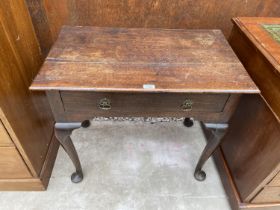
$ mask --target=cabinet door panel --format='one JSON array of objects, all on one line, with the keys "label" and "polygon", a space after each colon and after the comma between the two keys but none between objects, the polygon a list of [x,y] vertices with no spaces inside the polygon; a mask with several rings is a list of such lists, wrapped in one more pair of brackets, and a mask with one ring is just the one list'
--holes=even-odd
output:
[{"label": "cabinet door panel", "polygon": [[252,203],[276,203],[280,202],[280,187],[265,187],[252,201]]},{"label": "cabinet door panel", "polygon": [[280,171],[273,179],[269,184],[269,186],[276,186],[280,187]]},{"label": "cabinet door panel", "polygon": [[0,119],[0,146],[12,146],[13,144],[10,138],[10,137]]},{"label": "cabinet door panel", "polygon": [[0,171],[1,171],[0,175],[0,179],[23,178],[30,178],[32,177],[28,169],[17,150],[13,147],[0,147]]}]

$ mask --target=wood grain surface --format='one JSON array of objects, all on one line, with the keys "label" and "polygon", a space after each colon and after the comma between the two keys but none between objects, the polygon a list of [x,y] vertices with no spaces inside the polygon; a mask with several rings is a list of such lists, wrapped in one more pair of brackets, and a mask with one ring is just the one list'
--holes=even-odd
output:
[{"label": "wood grain surface", "polygon": [[280,203],[261,203],[256,204],[250,203],[246,203],[242,202],[239,195],[238,190],[235,185],[233,180],[229,169],[223,155],[222,151],[219,149],[215,152],[214,157],[214,159],[218,170],[220,174],[222,183],[223,183],[226,193],[227,193],[232,210],[279,210],[280,208]]},{"label": "wood grain surface", "polygon": [[[52,109],[57,122],[70,122],[83,121],[97,116],[108,117],[157,117],[168,117],[172,116],[177,117],[192,117],[200,121],[212,123],[224,123],[228,122],[239,101],[240,95],[238,94],[190,94],[178,93],[174,94],[166,93],[130,93],[90,92],[85,91],[81,92],[77,91],[65,91],[49,90],[46,91]],[[100,100],[105,97],[111,101],[111,110],[103,110],[98,108]],[[191,96],[193,109],[188,111],[183,111],[181,105],[184,100],[189,99],[185,96]],[[128,106],[137,106],[135,107],[126,107]],[[140,107],[138,103],[142,104]],[[175,101],[169,101],[175,99]]]},{"label": "wood grain surface", "polygon": [[30,178],[32,177],[28,169],[23,160],[18,152],[15,147],[0,147],[0,167],[1,171],[0,175],[0,179],[11,178],[9,179],[16,178]]},{"label": "wood grain surface", "polygon": [[110,100],[111,104],[111,109],[106,111],[113,112],[141,112],[141,110],[147,112],[186,112],[188,111],[183,111],[181,106],[185,100],[189,99],[192,103],[192,107],[191,111],[210,112],[222,112],[227,101],[230,95],[226,94],[183,94],[157,93],[153,94],[143,93],[130,93],[132,94],[124,93],[102,93],[82,92],[78,92],[63,91],[61,94],[62,101],[64,105],[64,110],[67,112],[92,112],[96,113],[104,111],[100,109],[98,106],[101,99],[106,98]]},{"label": "wood grain surface", "polygon": [[40,173],[52,134],[53,128],[53,118],[46,98],[42,92],[31,93],[28,88],[38,71],[43,61],[41,52],[39,46],[26,5],[24,1],[11,0],[9,1],[0,1],[0,40],[1,44],[0,53],[0,76],[1,80],[0,91],[0,117],[3,123],[20,154],[28,167],[34,177],[38,177]]},{"label": "wood grain surface", "polygon": [[269,186],[279,186],[280,188],[280,170],[278,173],[272,180],[268,185]]},{"label": "wood grain surface", "polygon": [[[133,92],[197,92],[201,93],[205,92],[226,93],[257,93],[258,90],[233,52],[222,34],[220,30],[187,30],[141,29],[110,28],[90,27],[71,27],[67,26],[62,29],[60,36],[50,52],[43,66],[34,81],[31,87],[32,90],[49,90],[53,89],[62,90],[79,90]],[[154,88],[142,88],[146,84],[153,84]]]},{"label": "wood grain surface", "polygon": [[252,203],[269,203],[267,202],[274,203],[279,203],[280,201],[280,187],[268,187],[270,186],[266,187],[252,200]]},{"label": "wood grain surface", "polygon": [[[52,41],[47,37],[45,32],[50,30],[54,41],[57,37],[62,25],[79,25],[83,26],[88,25],[94,26],[121,27],[135,27],[158,28],[172,28],[195,29],[221,29],[228,38],[232,27],[231,18],[237,16],[248,16],[246,17],[260,16],[264,17],[269,16],[280,16],[280,7],[279,0],[187,0],[182,0],[178,1],[170,0],[82,0],[40,0],[36,1],[32,0],[24,0],[28,3],[34,26],[36,31],[42,48],[49,46],[53,43],[45,44]],[[42,29],[43,25],[49,29]],[[49,24],[44,23],[46,18]],[[42,15],[47,16],[41,19]]]},{"label": "wood grain surface", "polygon": [[0,121],[0,147],[5,146],[12,146],[13,144],[13,143],[8,133],[1,120]]},{"label": "wood grain surface", "polygon": [[279,58],[280,60],[280,44],[273,39],[262,27],[260,24],[271,24],[280,23],[280,18],[235,18],[234,21],[235,26],[233,30],[232,34],[230,38],[230,43],[232,47],[236,53],[250,75],[254,81],[261,91],[262,96],[264,97],[272,111],[280,123],[280,73],[279,69],[280,65]]},{"label": "wood grain surface", "polygon": [[243,17],[241,18],[235,18],[234,21],[246,34],[247,36],[250,40],[256,47],[270,62],[274,66],[276,71],[278,71],[278,72],[280,76],[280,43],[275,40],[268,31],[267,32],[263,26],[264,24],[271,25],[280,25],[280,18],[267,18],[247,17]]},{"label": "wood grain surface", "polygon": [[[68,120],[77,121],[85,119],[90,119],[97,116],[120,117],[128,116],[139,117],[162,117],[166,116],[171,117],[185,117],[189,116],[193,117],[197,120],[202,118],[206,121],[210,118],[209,115],[220,114],[223,112],[229,97],[229,94],[185,94],[179,93],[177,94],[171,93],[106,93],[61,91],[61,97],[62,103]],[[99,109],[99,102],[105,98],[110,100],[111,109],[107,110]],[[185,100],[191,100],[192,104],[192,108],[187,111],[182,110],[182,105]]]},{"label": "wood grain surface", "polygon": [[25,1],[28,7],[34,28],[36,34],[38,38],[40,44],[40,48],[43,56],[45,58],[54,41],[53,38],[45,8],[45,3],[41,0],[27,0]]},{"label": "wood grain surface", "polygon": [[261,97],[258,95],[243,95],[235,112],[229,123],[230,127],[228,132],[224,138],[222,145],[222,149],[233,179],[243,202],[250,202],[256,195],[275,175],[279,170],[279,164],[280,158],[279,154],[280,148],[280,127],[277,120]]}]

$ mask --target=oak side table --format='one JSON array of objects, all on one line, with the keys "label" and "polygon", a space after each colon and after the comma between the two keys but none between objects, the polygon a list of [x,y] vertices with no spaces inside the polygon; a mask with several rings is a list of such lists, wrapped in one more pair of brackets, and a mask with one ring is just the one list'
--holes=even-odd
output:
[{"label": "oak side table", "polygon": [[202,170],[202,166],[219,145],[227,127],[227,123],[236,105],[241,94],[255,94],[259,91],[228,44],[220,30],[142,29],[110,28],[70,26],[63,26],[58,39],[52,48],[41,69],[30,88],[32,90],[45,90],[56,121],[55,128],[57,138],[75,165],[76,171],[72,174],[71,179],[75,183],[80,182],[83,178],[82,168],[75,148],[70,138],[72,130],[81,127],[89,127],[89,119],[98,116],[110,116],[119,117],[123,116],[160,117],[185,117],[184,125],[192,126],[192,118],[200,121],[209,140],[197,164],[194,175],[197,180],[203,181],[207,174]]}]

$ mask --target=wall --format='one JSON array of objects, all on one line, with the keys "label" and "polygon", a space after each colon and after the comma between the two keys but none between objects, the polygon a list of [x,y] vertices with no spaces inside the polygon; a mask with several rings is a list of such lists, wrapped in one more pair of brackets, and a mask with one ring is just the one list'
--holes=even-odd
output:
[{"label": "wall", "polygon": [[173,28],[187,28],[191,29],[198,28],[202,28],[211,29],[216,28],[221,29],[228,38],[232,25],[230,19],[235,16],[280,16],[280,4],[279,0],[190,0],[58,0],[25,0],[28,4],[35,28],[43,53],[47,53],[54,40],[56,39],[60,29],[63,24],[74,25],[87,25],[104,26],[127,27],[150,27]]}]

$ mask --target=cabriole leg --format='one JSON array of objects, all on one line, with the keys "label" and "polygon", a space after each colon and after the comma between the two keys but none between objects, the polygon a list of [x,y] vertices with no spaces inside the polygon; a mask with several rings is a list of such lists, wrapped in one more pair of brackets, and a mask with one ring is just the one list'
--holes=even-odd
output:
[{"label": "cabriole leg", "polygon": [[89,127],[90,123],[87,119],[81,123],[77,122],[57,123],[55,125],[55,134],[57,138],[61,145],[72,161],[74,165],[76,170],[71,176],[71,181],[74,183],[78,183],[82,181],[83,179],[83,173],[80,161],[77,152],[73,143],[70,137],[71,134],[73,130],[82,127],[87,128],[85,127]]},{"label": "cabriole leg", "polygon": [[228,125],[226,124],[211,124],[209,123],[205,124],[201,122],[201,125],[203,129],[205,136],[207,139],[207,144],[204,149],[198,162],[195,171],[194,176],[196,180],[200,181],[204,181],[206,177],[206,173],[202,170],[202,168],[205,163],[218,147],[220,145],[228,127]]},{"label": "cabriole leg", "polygon": [[192,127],[194,123],[192,119],[190,118],[185,118],[183,122],[183,124],[187,127]]}]

